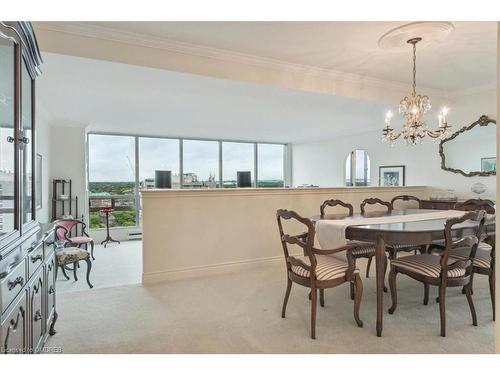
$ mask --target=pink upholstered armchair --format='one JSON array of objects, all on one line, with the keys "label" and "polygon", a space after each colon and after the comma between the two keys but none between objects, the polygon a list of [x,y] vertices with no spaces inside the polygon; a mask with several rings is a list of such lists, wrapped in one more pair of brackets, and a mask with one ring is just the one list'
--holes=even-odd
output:
[{"label": "pink upholstered armchair", "polygon": [[[90,243],[91,251],[91,256],[94,261],[95,259],[93,252],[94,248],[94,240],[90,237],[86,231],[86,224],[82,221],[74,219],[62,219],[58,220],[54,223],[55,227],[55,239],[63,244],[64,247],[76,247],[80,248],[81,246],[85,245],[85,249],[88,250],[88,246]],[[72,231],[76,226],[76,235],[72,236]],[[78,228],[79,224],[81,226],[81,230],[79,233]],[[78,233],[82,234],[79,237]]]}]

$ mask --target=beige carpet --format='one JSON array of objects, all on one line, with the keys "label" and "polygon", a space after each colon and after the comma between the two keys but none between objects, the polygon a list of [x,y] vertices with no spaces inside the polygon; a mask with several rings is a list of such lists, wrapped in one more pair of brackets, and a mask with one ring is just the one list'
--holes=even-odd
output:
[{"label": "beige carpet", "polygon": [[[58,295],[59,320],[56,326],[58,333],[49,339],[46,346],[61,347],[63,353],[494,353],[494,327],[486,277],[476,276],[474,299],[478,313],[479,327],[473,327],[465,297],[458,289],[449,290],[447,301],[448,337],[440,338],[438,305],[434,300],[437,290],[431,289],[432,300],[427,307],[422,304],[423,286],[400,274],[398,278],[400,304],[394,316],[385,313],[383,338],[375,337],[375,299],[374,278],[363,279],[365,286],[361,315],[365,324],[363,328],[356,327],[352,314],[352,303],[348,297],[348,285],[326,291],[326,306],[319,309],[317,320],[317,340],[309,339],[309,325],[310,309],[305,288],[294,285],[289,302],[286,320],[279,317],[285,285],[284,265],[270,265],[251,272],[237,273],[158,284],[146,287],[135,285],[62,293]],[[386,295],[386,312],[390,298]]]},{"label": "beige carpet", "polygon": [[[92,264],[90,279],[95,288],[105,288],[133,284],[137,284],[141,282],[142,268],[142,241],[122,241],[120,244],[112,243],[105,248],[99,244],[95,245],[94,253],[95,259]],[[67,275],[71,278],[67,280],[59,269],[57,281],[57,293],[71,292],[90,289],[86,281],[86,275],[87,267],[85,262],[81,262],[80,267],[77,271],[77,281],[74,281],[73,272],[67,270]]]}]

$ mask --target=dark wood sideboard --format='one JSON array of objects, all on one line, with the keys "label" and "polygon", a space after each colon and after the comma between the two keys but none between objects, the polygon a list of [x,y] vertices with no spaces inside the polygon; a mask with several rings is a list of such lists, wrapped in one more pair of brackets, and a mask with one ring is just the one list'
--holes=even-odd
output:
[{"label": "dark wood sideboard", "polygon": [[54,334],[54,324],[57,318],[55,307],[56,296],[55,287],[55,277],[56,267],[52,229],[37,222],[37,203],[42,201],[36,190],[37,182],[36,163],[35,82],[41,71],[42,60],[31,23],[27,22],[12,22],[0,21],[0,81],[2,85],[0,112],[0,159],[3,165],[0,174],[0,353],[37,353],[41,351],[49,334]]},{"label": "dark wood sideboard", "polygon": [[460,201],[433,200],[428,199],[430,200],[423,200],[421,201],[422,205],[422,208],[427,209],[449,210],[453,209],[458,202]]}]

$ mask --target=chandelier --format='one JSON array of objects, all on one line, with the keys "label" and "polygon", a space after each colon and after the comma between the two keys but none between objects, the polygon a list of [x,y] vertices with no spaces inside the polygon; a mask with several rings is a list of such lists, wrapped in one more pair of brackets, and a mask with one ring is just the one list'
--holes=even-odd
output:
[{"label": "chandelier", "polygon": [[438,140],[446,139],[449,134],[449,128],[446,117],[448,109],[443,107],[438,117],[438,129],[432,129],[429,128],[423,118],[426,113],[431,109],[431,104],[428,96],[417,94],[416,89],[416,44],[423,39],[419,37],[408,39],[407,43],[412,45],[413,51],[413,80],[411,96],[407,96],[402,99],[399,105],[399,113],[404,116],[405,122],[401,130],[397,132],[390,126],[393,115],[391,111],[387,111],[385,119],[385,126],[382,132],[383,136],[381,140],[392,143],[401,137],[405,140],[408,145],[414,145],[421,144],[425,136]]}]

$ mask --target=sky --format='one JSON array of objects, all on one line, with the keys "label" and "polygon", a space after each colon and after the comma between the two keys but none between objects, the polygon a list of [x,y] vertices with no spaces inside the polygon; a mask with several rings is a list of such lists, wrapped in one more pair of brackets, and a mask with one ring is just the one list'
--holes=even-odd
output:
[{"label": "sky", "polygon": [[[113,181],[135,181],[135,175],[134,136],[89,135],[89,180],[97,182]],[[140,137],[139,142],[139,179],[154,178],[154,170],[171,170],[173,174],[179,173],[179,141],[175,139],[147,138]],[[199,180],[207,180],[210,174],[218,176],[218,156],[219,152],[218,141],[183,140],[184,164],[184,173],[197,173]],[[223,142],[223,180],[236,180],[236,171],[251,171],[253,177],[254,169],[254,145],[246,143]],[[283,145],[269,144],[258,144],[258,157],[259,179],[283,179]]]}]

